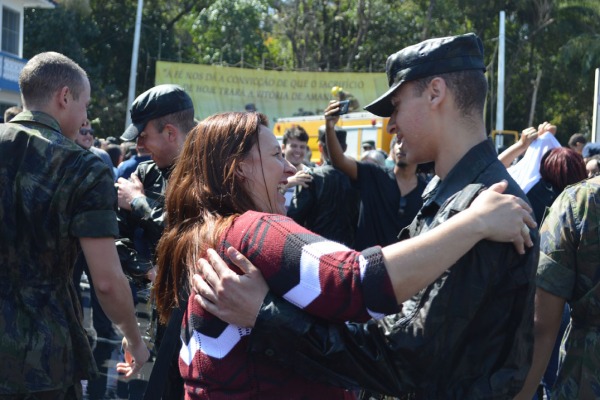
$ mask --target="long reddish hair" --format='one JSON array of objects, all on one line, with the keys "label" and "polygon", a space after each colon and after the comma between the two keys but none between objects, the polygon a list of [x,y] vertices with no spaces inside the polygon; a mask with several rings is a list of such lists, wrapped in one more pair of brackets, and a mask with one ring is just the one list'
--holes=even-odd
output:
[{"label": "long reddish hair", "polygon": [[167,322],[173,308],[178,307],[182,291],[189,283],[190,271],[194,270],[194,264],[210,247],[214,248],[225,229],[229,227],[235,217],[256,207],[236,170],[257,142],[261,124],[267,127],[268,121],[265,115],[259,113],[231,112],[211,116],[202,121],[188,134],[180,156],[176,162],[170,178],[166,192],[165,209],[166,215],[164,232],[157,246],[157,275],[154,285],[154,295],[161,322]]},{"label": "long reddish hair", "polygon": [[587,178],[586,168],[582,156],[573,150],[563,147],[557,147],[545,153],[541,159],[540,170],[541,178],[552,185],[552,186],[559,194],[569,185],[576,183]]}]

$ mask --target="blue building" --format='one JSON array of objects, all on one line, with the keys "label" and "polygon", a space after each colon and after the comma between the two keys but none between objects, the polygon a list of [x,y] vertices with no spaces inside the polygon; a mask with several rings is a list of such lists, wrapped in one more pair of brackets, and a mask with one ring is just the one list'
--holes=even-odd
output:
[{"label": "blue building", "polygon": [[17,105],[21,105],[20,94],[18,84],[18,77],[27,60],[23,58],[23,41],[24,33],[23,29],[24,13],[24,8],[54,8],[55,6],[53,2],[49,0],[0,0],[1,27],[0,32],[0,117],[6,108]]}]

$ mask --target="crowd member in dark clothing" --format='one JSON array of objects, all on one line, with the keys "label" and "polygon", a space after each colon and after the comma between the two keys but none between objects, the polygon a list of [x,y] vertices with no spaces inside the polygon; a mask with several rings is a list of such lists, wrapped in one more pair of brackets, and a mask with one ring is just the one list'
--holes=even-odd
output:
[{"label": "crowd member in dark clothing", "polygon": [[117,171],[117,179],[121,177],[125,179],[128,179],[132,173],[136,170],[138,165],[142,162],[151,160],[151,156],[142,147],[138,148],[133,142],[133,147],[128,151],[133,153],[130,157],[126,159],[118,166]]},{"label": "crowd member in dark clothing", "polygon": [[405,153],[397,143],[394,147],[395,167],[390,170],[371,163],[359,162],[352,158],[345,155],[334,133],[334,126],[326,124],[326,137],[328,150],[332,165],[347,175],[360,194],[360,208],[354,246],[358,251],[376,245],[385,246],[398,241],[398,235],[403,228],[410,224],[422,205],[421,196],[426,185],[425,180],[417,172],[417,164],[410,163],[406,159]]},{"label": "crowd member in dark clothing", "polygon": [[582,156],[574,150],[562,147],[558,147],[551,150],[544,154],[541,160],[540,169],[541,179],[527,192],[527,196],[532,206],[537,223],[540,226],[546,209],[550,207],[559,194],[568,186],[585,179],[587,176]]},{"label": "crowd member in dark clothing", "polygon": [[593,143],[587,143],[584,147],[582,151],[582,155],[584,159],[584,162],[586,162],[594,156],[600,154],[600,143],[595,143],[591,142]]},{"label": "crowd member in dark clothing", "polygon": [[[357,190],[352,188],[349,178],[343,173],[332,166],[330,162],[325,137],[325,130],[323,126],[319,131],[318,142],[320,152],[325,162],[322,166],[312,168],[308,171],[313,177],[312,181],[308,183],[308,187],[297,186],[290,206],[287,211],[287,215],[306,228],[328,239],[342,243],[353,248],[356,227],[358,216],[360,198]],[[346,151],[346,130],[336,128],[335,133],[344,151]]]},{"label": "crowd member in dark clothing", "polygon": [[[521,252],[506,244],[480,241],[445,274],[404,304],[399,314],[365,324],[329,324],[308,315],[286,302],[263,289],[255,291],[259,277],[251,268],[248,278],[241,280],[227,269],[209,270],[205,263],[200,263],[205,280],[195,276],[200,302],[216,315],[230,322],[253,325],[249,349],[252,354],[262,355],[318,380],[347,387],[365,387],[376,392],[414,399],[510,399],[521,389],[531,362],[533,339],[533,300],[539,245],[537,230],[532,230],[534,246]],[[508,182],[507,191],[525,200],[525,195],[498,160],[493,144],[487,139],[482,115],[487,89],[482,42],[475,34],[433,39],[408,47],[389,57],[386,66],[390,90],[365,108],[376,115],[390,117],[389,132],[396,135],[409,163],[435,162],[436,175],[425,190],[423,207],[409,228],[403,231],[402,239],[421,235],[461,213],[482,187],[503,180]],[[325,111],[328,127],[334,127],[338,103],[333,103]],[[523,234],[531,234],[523,225]]]},{"label": "crowd member in dark clothing", "polygon": [[[162,234],[164,223],[164,194],[172,167],[182,148],[187,134],[195,125],[193,103],[188,94],[179,86],[167,84],[153,87],[136,98],[130,111],[132,123],[121,136],[121,140],[130,141],[137,140],[138,147],[143,148],[151,154],[152,160],[140,163],[129,179],[119,178],[116,185],[118,189],[119,219],[119,228],[120,238],[116,243],[124,270],[138,284],[153,280],[155,275],[154,262],[156,245]],[[164,398],[177,398],[182,392],[182,386],[177,381],[177,377],[170,376]],[[160,326],[153,338],[157,350],[159,348],[164,327]]]},{"label": "crowd member in dark clothing", "polygon": [[112,168],[115,176],[115,181],[117,178],[117,169],[118,165],[122,162],[123,158],[123,156],[121,146],[114,144],[109,144],[106,149],[105,151],[109,154],[112,164]]},{"label": "crowd member in dark clothing", "polygon": [[137,140],[138,146],[144,148],[151,154],[152,160],[140,163],[129,179],[120,178],[117,183],[118,192],[120,240],[116,243],[124,269],[136,278],[143,278],[152,266],[154,248],[162,233],[164,217],[163,213],[165,189],[172,165],[180,152],[187,133],[195,125],[193,104],[191,99],[183,89],[174,85],[158,85],[139,95],[132,105],[131,112],[132,123],[120,138],[126,141]]},{"label": "crowd member in dark clothing", "polygon": [[576,133],[570,136],[568,143],[568,147],[573,150],[580,154],[582,154],[583,149],[587,143],[587,140],[583,134],[579,133]]}]

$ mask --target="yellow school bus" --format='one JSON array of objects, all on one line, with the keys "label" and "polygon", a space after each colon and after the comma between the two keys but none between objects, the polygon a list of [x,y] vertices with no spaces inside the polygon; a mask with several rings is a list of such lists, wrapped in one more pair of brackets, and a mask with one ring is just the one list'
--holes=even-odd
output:
[{"label": "yellow school bus", "polygon": [[[337,125],[347,131],[347,137],[346,141],[348,146],[346,154],[356,159],[360,159],[363,151],[361,145],[363,141],[371,140],[375,142],[376,148],[381,149],[389,154],[392,135],[387,133],[388,118],[383,118],[367,112],[356,112],[340,116],[340,118]],[[323,115],[317,115],[315,116],[305,116],[285,118],[278,118],[273,127],[274,134],[281,143],[285,130],[293,126],[300,126],[305,129],[309,136],[309,140],[308,145],[312,153],[311,162],[319,163],[321,158],[318,146],[318,131],[320,127],[325,125],[325,120]]]}]

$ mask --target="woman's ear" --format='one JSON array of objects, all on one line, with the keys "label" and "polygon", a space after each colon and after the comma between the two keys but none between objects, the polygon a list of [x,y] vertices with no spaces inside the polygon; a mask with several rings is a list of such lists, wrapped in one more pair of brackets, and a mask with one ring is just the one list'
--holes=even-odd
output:
[{"label": "woman's ear", "polygon": [[237,176],[243,181],[245,181],[247,178],[247,170],[246,172],[247,165],[246,163],[242,161],[236,166],[235,171],[236,176]]}]

